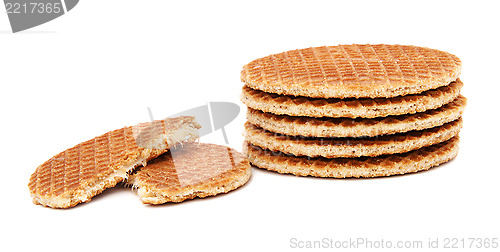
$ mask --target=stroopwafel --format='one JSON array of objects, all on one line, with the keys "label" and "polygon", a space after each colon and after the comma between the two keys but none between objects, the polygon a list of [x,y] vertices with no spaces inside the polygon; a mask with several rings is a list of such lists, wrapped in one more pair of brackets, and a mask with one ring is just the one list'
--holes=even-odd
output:
[{"label": "stroopwafel", "polygon": [[357,119],[323,117],[319,118],[311,117],[302,117],[272,114],[249,108],[247,112],[247,120],[253,124],[273,132],[294,136],[317,137],[371,137],[389,134],[400,133],[415,130],[421,130],[439,126],[457,119],[461,117],[466,106],[466,98],[460,95],[458,98],[436,109],[413,114],[372,118],[355,118]]},{"label": "stroopwafel", "polygon": [[187,143],[173,149],[150,162],[148,165],[137,170],[137,172],[131,175],[127,183],[137,190],[139,196],[143,203],[152,204],[160,204],[168,202],[179,202],[197,197],[201,198],[229,192],[241,186],[247,182],[251,175],[251,168],[247,159],[240,153],[228,147],[212,144]]},{"label": "stroopwafel", "polygon": [[429,169],[453,159],[457,155],[459,139],[458,136],[444,142],[412,151],[399,154],[385,155],[374,157],[346,158],[336,158],[330,159],[321,157],[317,158],[303,157],[298,157],[281,153],[275,153],[250,144],[246,144],[245,152],[251,163],[257,167],[281,173],[286,173],[303,176],[343,178],[352,177],[357,178],[364,177],[364,178],[407,174]]},{"label": "stroopwafel", "polygon": [[447,52],[422,47],[399,45],[354,45],[347,45],[316,47],[288,51],[257,59],[245,65],[241,72],[241,80],[249,87],[271,93],[319,98],[387,98],[419,93],[447,85],[458,78],[461,70],[461,62],[459,58]]}]

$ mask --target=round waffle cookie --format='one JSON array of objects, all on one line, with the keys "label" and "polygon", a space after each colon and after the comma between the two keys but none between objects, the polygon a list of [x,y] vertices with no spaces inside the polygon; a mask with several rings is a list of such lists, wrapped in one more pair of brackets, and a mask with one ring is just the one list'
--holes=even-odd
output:
[{"label": "round waffle cookie", "polygon": [[449,161],[457,155],[458,149],[459,137],[457,136],[447,141],[412,151],[399,154],[385,155],[374,157],[346,158],[334,158],[330,159],[321,157],[317,158],[305,157],[301,157],[274,152],[246,143],[244,146],[244,150],[252,164],[258,167],[277,172],[294,174],[300,176],[330,177],[339,178],[356,177],[354,178],[367,177],[376,177],[387,176],[411,173],[429,169],[433,167]]},{"label": "round waffle cookie", "polygon": [[303,156],[316,157],[320,156],[328,158],[347,157],[374,156],[406,152],[442,142],[447,140],[457,135],[462,127],[462,120],[460,119],[441,126],[419,131],[414,131],[403,133],[367,138],[320,138],[296,136],[290,136],[274,133],[255,126],[247,122],[245,125],[245,137],[246,141],[256,146],[276,152],[282,152],[286,154],[292,154],[296,156]]},{"label": "round waffle cookie", "polygon": [[143,203],[152,204],[160,204],[168,202],[179,202],[197,197],[201,198],[231,191],[241,186],[247,182],[251,175],[251,167],[248,160],[240,153],[228,147],[212,144],[188,143],[173,149],[149,163],[148,165],[139,169],[135,173],[131,175],[127,183],[137,190],[139,196]]},{"label": "round waffle cookie", "polygon": [[164,153],[171,147],[183,141],[193,141],[198,138],[197,129],[201,127],[192,117],[178,117],[141,124],[112,131],[79,144],[56,155],[36,168],[35,172],[31,176],[28,184],[33,203],[55,208],[66,208],[74,206],[82,202],[90,201],[92,197],[100,193],[107,188],[113,187],[119,182],[127,178],[128,174],[136,167]]},{"label": "round waffle cookie", "polygon": [[414,114],[373,118],[369,119],[363,118],[350,119],[346,118],[337,118],[323,117],[321,118],[278,115],[248,108],[247,115],[247,120],[251,123],[266,130],[282,134],[293,136],[316,137],[372,137],[382,135],[406,132],[416,130],[422,130],[442,125],[460,118],[466,106],[466,98],[461,95],[454,100],[436,109]]},{"label": "round waffle cookie", "polygon": [[463,84],[459,79],[447,85],[417,94],[402,96],[392,98],[336,99],[311,98],[302,96],[288,96],[268,93],[245,86],[242,91],[241,101],[250,108],[279,115],[318,117],[338,117],[355,118],[359,117],[366,118],[382,117],[393,115],[411,114],[437,108],[452,101],[458,97]]},{"label": "round waffle cookie", "polygon": [[458,57],[446,52],[422,47],[398,45],[385,45],[347,45],[316,47],[289,51],[264,57],[253,61],[244,66],[241,72],[241,79],[248,87],[270,93],[317,98],[387,98],[415,94],[445,86],[458,78],[461,70],[461,62]]}]

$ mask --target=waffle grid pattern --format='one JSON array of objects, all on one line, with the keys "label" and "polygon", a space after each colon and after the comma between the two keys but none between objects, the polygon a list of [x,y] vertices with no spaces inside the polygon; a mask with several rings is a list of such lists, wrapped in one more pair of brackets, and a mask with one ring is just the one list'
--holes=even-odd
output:
[{"label": "waffle grid pattern", "polygon": [[250,87],[267,92],[288,95],[299,95],[311,97],[329,98],[390,97],[415,93],[445,85],[456,79],[460,73],[461,63],[457,57],[448,53],[432,49],[412,46],[394,45],[338,45],[340,46],[319,47],[294,50],[272,55],[255,60],[244,66],[240,78]]},{"label": "waffle grid pattern", "polygon": [[235,189],[243,184],[248,180],[251,173],[250,165],[247,159],[240,153],[228,147],[212,144],[187,143],[180,147],[172,150],[155,159],[146,166],[141,168],[131,175],[128,184],[137,189],[143,203],[158,204],[169,202],[178,202],[196,197],[204,197],[214,195]]},{"label": "waffle grid pattern", "polygon": [[[34,203],[57,208],[65,208],[73,206],[81,202],[89,201],[93,196],[127,178],[129,172],[137,166],[146,162],[167,151],[170,144],[174,144],[178,141],[171,138],[176,131],[182,128],[197,128],[201,126],[195,122],[193,117],[180,117],[151,122],[123,128],[108,132],[102,135],[81,143],[56,155],[38,167],[31,176],[28,185]],[[184,140],[194,141],[195,135],[188,135]]]},{"label": "waffle grid pattern", "polygon": [[60,195],[67,191],[72,191],[82,186],[89,186],[114,172],[119,165],[124,162],[127,158],[122,158],[133,154],[139,150],[136,144],[133,134],[132,127],[127,127],[112,131],[88,141],[84,142],[62,152],[47,161],[37,168],[36,172],[31,175],[29,186],[31,192],[43,196],[53,195],[54,196]]}]

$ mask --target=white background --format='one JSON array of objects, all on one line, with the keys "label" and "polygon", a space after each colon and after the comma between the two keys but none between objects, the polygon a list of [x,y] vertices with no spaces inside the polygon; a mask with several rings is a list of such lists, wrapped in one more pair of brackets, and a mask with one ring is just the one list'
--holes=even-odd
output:
[{"label": "white background", "polygon": [[[498,4],[484,1],[417,1],[413,2],[363,1],[336,2],[332,1],[275,2],[267,1],[129,1],[108,0],[104,1],[82,1],[66,15],[38,27],[16,34],[11,33],[7,15],[0,13],[0,81],[2,186],[0,247],[21,250],[91,251],[97,249],[130,250],[155,249],[159,251],[200,250],[286,250],[293,246],[291,239],[303,241],[329,238],[339,241],[361,238],[377,241],[422,241],[425,248],[429,241],[438,239],[441,248],[445,238],[500,238],[498,126],[500,51]],[[254,169],[252,178],[245,186],[226,195],[158,206],[143,205],[133,191],[127,188],[111,188],[89,202],[67,210],[56,210],[32,204],[27,185],[30,174],[42,163],[58,152],[113,129],[150,120],[146,107],[151,108],[156,119],[213,101],[228,101],[240,104],[242,111],[237,119],[226,127],[231,147],[241,151],[245,106],[238,100],[242,85],[239,78],[241,67],[253,59],[291,49],[346,43],[379,43],[419,45],[447,51],[459,56],[463,62],[462,80],[465,85],[462,92],[468,99],[458,158],[428,172],[378,179],[325,179],[297,177]],[[223,144],[222,132],[218,131],[201,138],[202,142]]]}]

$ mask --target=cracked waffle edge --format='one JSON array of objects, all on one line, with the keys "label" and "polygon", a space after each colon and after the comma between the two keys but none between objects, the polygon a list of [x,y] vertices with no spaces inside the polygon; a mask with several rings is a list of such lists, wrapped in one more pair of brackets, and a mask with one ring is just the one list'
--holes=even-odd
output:
[{"label": "cracked waffle edge", "polygon": [[[83,142],[56,155],[39,166],[31,176],[28,186],[33,203],[48,207],[57,208],[69,208],[81,203],[90,201],[92,197],[113,186],[127,178],[129,172],[139,165],[143,164],[167,151],[169,147],[174,145],[183,141],[195,141],[198,137],[197,132],[192,131],[201,126],[191,117],[180,117],[172,119],[155,121],[152,123],[144,123],[111,131],[87,141]],[[74,149],[78,149],[78,157],[80,154],[80,150],[84,144],[95,142],[101,138],[107,138],[109,144],[110,134],[121,131],[124,131],[123,142],[118,142],[124,144],[120,158],[109,163],[104,174],[95,174],[89,179],[82,180],[79,176],[77,188],[71,189],[62,186],[63,193],[53,192],[53,186],[60,182],[54,181],[52,167],[49,174],[44,173],[39,174],[39,170],[42,166],[51,164],[54,158],[58,159],[61,155],[64,156]],[[41,188],[38,184],[43,178],[47,179],[46,175],[49,176],[50,181],[49,188]],[[127,137],[126,132],[128,132],[128,137],[133,134],[135,146],[130,146],[125,142]],[[66,166],[64,166],[63,177],[62,183],[66,183]],[[160,129],[164,132],[152,137],[154,130]],[[93,149],[94,161],[97,156],[97,149]],[[149,148],[137,147],[142,144]],[[111,161],[111,152],[107,156]],[[146,133],[141,136],[142,132]],[[93,169],[97,169],[96,165]],[[79,171],[81,174],[81,166]]]},{"label": "cracked waffle edge", "polygon": [[[218,176],[223,176],[223,179],[216,181],[211,181],[211,183],[191,186],[184,188],[177,194],[173,195],[169,195],[153,188],[148,186],[132,185],[136,190],[139,197],[144,204],[154,204],[152,205],[163,204],[169,202],[173,202],[178,203],[187,200],[197,198],[202,198],[230,192],[244,185],[250,178],[252,173],[249,161],[245,161],[246,168],[244,169],[244,173],[236,173],[233,171],[228,171]],[[231,174],[231,176],[227,176],[227,174]]]},{"label": "cracked waffle edge", "polygon": [[[143,179],[138,174],[142,171],[139,169],[136,173],[131,175],[129,180],[125,184],[133,188],[139,197],[144,204],[163,204],[169,202],[181,202],[189,199],[198,198],[202,198],[210,196],[214,196],[234,190],[244,185],[250,178],[252,173],[251,166],[247,158],[241,153],[227,146],[218,145],[217,147],[223,147],[227,150],[231,151],[232,155],[238,155],[237,159],[242,159],[238,164],[218,175],[202,182],[177,188],[172,193],[172,190],[166,189],[155,183],[150,183]],[[202,144],[209,147],[216,144]]]}]

